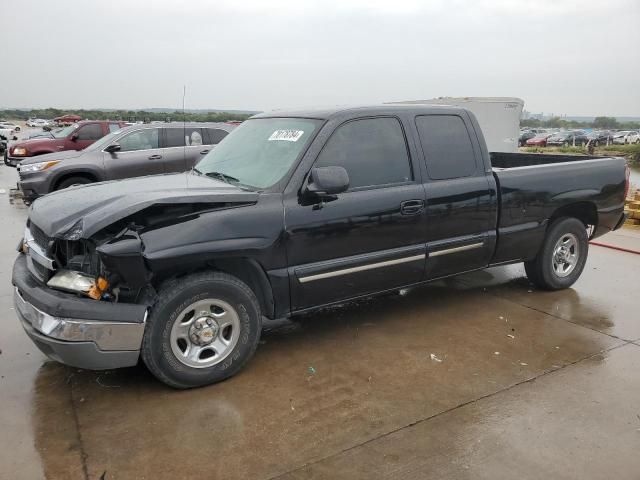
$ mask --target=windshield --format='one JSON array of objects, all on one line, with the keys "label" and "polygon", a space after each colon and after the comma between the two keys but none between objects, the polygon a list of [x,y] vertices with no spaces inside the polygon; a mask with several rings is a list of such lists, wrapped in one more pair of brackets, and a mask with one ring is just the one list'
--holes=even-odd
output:
[{"label": "windshield", "polygon": [[321,124],[320,120],[293,118],[267,118],[263,119],[252,119],[244,122],[230,134],[199,162],[195,168],[196,172],[212,176],[223,176],[231,182],[259,189],[271,187],[283,178],[310,140],[314,132]]},{"label": "windshield", "polygon": [[74,131],[77,127],[77,125],[73,125],[66,127],[54,132],[53,130],[51,133],[54,138],[64,138],[66,137]]}]

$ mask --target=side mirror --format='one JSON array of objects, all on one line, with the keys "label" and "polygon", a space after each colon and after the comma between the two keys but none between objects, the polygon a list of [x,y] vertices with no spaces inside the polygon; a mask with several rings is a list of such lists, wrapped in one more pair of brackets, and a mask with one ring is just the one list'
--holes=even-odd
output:
[{"label": "side mirror", "polygon": [[106,152],[112,153],[117,152],[121,150],[121,145],[117,143],[115,143],[106,147],[104,150]]},{"label": "side mirror", "polygon": [[70,140],[74,142],[78,140],[79,136],[77,133],[74,133],[70,138]]},{"label": "side mirror", "polygon": [[332,197],[338,194],[346,191],[349,187],[349,179],[347,171],[343,167],[335,166],[329,166],[327,167],[313,167],[310,173],[308,184],[306,188],[306,192],[320,198]]}]

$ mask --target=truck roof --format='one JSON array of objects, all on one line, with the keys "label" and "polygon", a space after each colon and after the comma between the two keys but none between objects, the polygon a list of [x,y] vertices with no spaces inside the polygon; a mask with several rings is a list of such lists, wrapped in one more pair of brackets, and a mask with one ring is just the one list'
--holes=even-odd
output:
[{"label": "truck roof", "polygon": [[255,115],[250,118],[273,118],[282,117],[309,118],[325,120],[336,117],[356,114],[373,115],[379,115],[411,112],[409,113],[424,114],[447,111],[459,113],[464,110],[462,107],[443,105],[428,105],[420,104],[412,105],[384,104],[382,105],[356,106],[340,106],[320,108],[315,108],[295,110],[276,110]]}]

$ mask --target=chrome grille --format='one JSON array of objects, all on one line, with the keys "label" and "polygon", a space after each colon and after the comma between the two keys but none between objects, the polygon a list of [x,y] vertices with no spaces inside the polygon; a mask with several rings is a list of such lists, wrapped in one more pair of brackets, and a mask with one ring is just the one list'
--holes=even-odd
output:
[{"label": "chrome grille", "polygon": [[30,222],[29,229],[34,240],[45,252],[47,252],[50,239],[41,229],[34,224]]}]

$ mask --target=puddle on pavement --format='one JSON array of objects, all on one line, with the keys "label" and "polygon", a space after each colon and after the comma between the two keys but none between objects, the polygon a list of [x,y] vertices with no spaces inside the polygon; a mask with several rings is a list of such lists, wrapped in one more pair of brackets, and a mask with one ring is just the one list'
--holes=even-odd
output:
[{"label": "puddle on pavement", "polygon": [[301,317],[294,322],[268,327],[254,359],[239,375],[215,386],[186,391],[171,390],[159,383],[142,367],[106,372],[80,371],[48,363],[39,370],[33,407],[35,444],[47,472],[66,474],[65,465],[76,465],[79,453],[72,431],[72,400],[91,477],[99,477],[105,470],[118,477],[196,475],[200,467],[175,461],[187,451],[200,448],[203,441],[215,444],[218,457],[225,458],[230,479],[274,475],[483,396],[609,348],[616,340],[450,280],[415,289],[407,296],[392,295],[358,302]]}]

